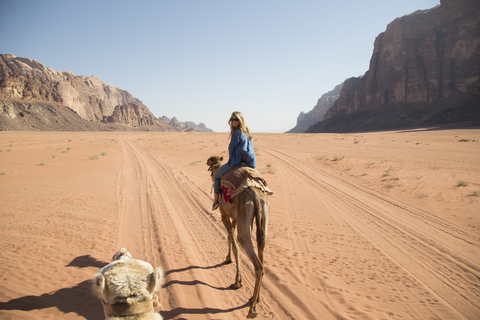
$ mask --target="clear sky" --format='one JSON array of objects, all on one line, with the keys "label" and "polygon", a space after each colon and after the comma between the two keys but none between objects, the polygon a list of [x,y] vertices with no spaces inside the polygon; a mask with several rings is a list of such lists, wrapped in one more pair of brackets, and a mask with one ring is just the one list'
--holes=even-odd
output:
[{"label": "clear sky", "polygon": [[77,75],[94,76],[111,85],[128,91],[146,105],[156,117],[176,117],[180,121],[202,122],[216,132],[228,131],[228,120],[232,111],[241,111],[251,132],[284,132],[294,127],[299,113],[311,111],[321,96],[348,78],[363,75],[368,69],[375,39],[395,18],[438,5],[440,0],[241,0],[155,0],[149,1],[91,0],[0,0],[0,53],[30,58],[58,71],[70,71]]}]

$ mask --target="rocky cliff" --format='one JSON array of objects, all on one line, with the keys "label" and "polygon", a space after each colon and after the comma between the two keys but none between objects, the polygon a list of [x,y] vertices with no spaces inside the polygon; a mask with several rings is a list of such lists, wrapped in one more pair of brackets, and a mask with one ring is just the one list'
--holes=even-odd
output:
[{"label": "rocky cliff", "polygon": [[344,83],[338,85],[331,91],[322,95],[320,99],[318,99],[317,103],[312,110],[306,113],[302,111],[297,118],[297,125],[286,133],[302,133],[306,131],[309,127],[320,121],[322,121],[327,110],[331,108],[339,96]]},{"label": "rocky cliff", "polygon": [[18,57],[8,54],[1,54],[0,59],[0,129],[13,130],[131,130],[154,131],[194,131],[198,129],[185,125],[182,129],[172,127],[155,117],[143,103],[124,90],[116,88],[103,82],[97,77],[78,76],[68,71],[59,72],[45,66],[38,61],[27,58]]},{"label": "rocky cliff", "polygon": [[36,103],[13,101],[0,100],[0,130],[25,131],[37,130],[46,131],[103,131],[107,130],[104,124],[83,119],[74,111],[68,107],[56,106],[47,103],[35,102]]},{"label": "rocky cliff", "polygon": [[325,120],[309,128],[306,132],[340,132],[364,130],[376,130],[459,122],[471,125],[480,125],[480,2],[476,0],[442,0],[440,5],[432,9],[419,11],[396,19],[387,26],[386,31],[376,38],[369,69],[362,78],[352,78],[346,81],[339,97],[332,107],[325,113]]}]

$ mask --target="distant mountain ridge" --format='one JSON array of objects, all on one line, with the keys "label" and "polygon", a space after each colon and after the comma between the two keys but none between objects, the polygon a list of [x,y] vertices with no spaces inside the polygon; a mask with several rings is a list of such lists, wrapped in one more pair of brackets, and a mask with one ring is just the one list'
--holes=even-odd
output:
[{"label": "distant mountain ridge", "polygon": [[322,121],[327,110],[331,108],[339,96],[343,85],[343,83],[336,86],[333,90],[322,95],[320,99],[318,99],[317,103],[312,110],[306,113],[302,111],[297,118],[297,125],[286,133],[302,133],[306,131],[309,127],[320,121]]},{"label": "distant mountain ridge", "polygon": [[428,10],[420,10],[392,21],[383,32],[376,38],[369,68],[363,77],[355,77],[346,80],[339,96],[333,105],[325,114],[324,120],[309,127],[305,132],[348,132],[393,129],[456,123],[476,126],[480,126],[480,0],[442,0],[440,5]]},{"label": "distant mountain ridge", "polygon": [[176,128],[180,130],[181,131],[194,131],[193,128],[195,128],[203,132],[213,132],[213,130],[207,128],[204,123],[200,123],[198,126],[196,123],[190,121],[184,122],[180,122],[175,116],[171,119],[165,116],[162,116],[161,119],[164,123],[174,128]]},{"label": "distant mountain ridge", "polygon": [[155,116],[140,100],[133,97],[128,91],[116,88],[103,82],[97,77],[78,76],[68,71],[59,72],[47,67],[35,60],[19,57],[9,54],[0,54],[0,130],[111,130],[134,131],[201,131],[198,127],[187,124],[174,127],[167,124]]}]

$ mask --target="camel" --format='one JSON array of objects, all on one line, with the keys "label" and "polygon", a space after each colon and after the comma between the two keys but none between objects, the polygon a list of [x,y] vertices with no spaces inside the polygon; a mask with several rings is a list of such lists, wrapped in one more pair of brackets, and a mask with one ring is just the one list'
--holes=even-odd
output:
[{"label": "camel", "polygon": [[152,265],[147,262],[140,260],[132,259],[131,255],[125,248],[121,248],[113,257],[113,262],[100,269],[93,279],[93,289],[97,296],[102,300],[105,316],[111,320],[161,320],[163,319],[159,313],[154,311],[155,307],[159,306],[158,297],[155,293],[161,286],[163,277],[162,269],[158,267],[153,269]]},{"label": "camel", "polygon": [[[267,235],[267,230],[269,207],[269,202],[265,193],[261,190],[252,186],[248,186],[237,194],[233,200],[226,202],[223,196],[220,196],[219,203],[219,208],[221,213],[222,221],[226,228],[228,233],[228,253],[226,257],[225,263],[232,263],[231,253],[233,252],[236,262],[236,273],[235,282],[230,286],[235,289],[242,287],[242,280],[237,243],[234,237],[235,228],[237,227],[237,237],[238,241],[243,247],[254,266],[256,278],[254,292],[250,302],[250,309],[247,318],[255,318],[257,315],[256,308],[257,304],[260,300],[260,290],[262,281],[264,274],[264,251]],[[213,156],[206,161],[213,181],[216,173],[222,164],[223,157]],[[252,242],[252,232],[254,220],[256,221],[257,255]]]}]

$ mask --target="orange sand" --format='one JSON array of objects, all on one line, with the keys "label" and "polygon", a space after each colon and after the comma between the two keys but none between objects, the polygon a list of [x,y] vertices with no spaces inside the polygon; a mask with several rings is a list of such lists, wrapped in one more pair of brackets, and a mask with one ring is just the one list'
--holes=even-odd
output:
[{"label": "orange sand", "polygon": [[[480,319],[480,130],[414,130],[355,134],[254,134],[258,166],[275,195],[269,197],[271,206],[265,261],[266,270],[256,319]],[[104,319],[100,302],[91,292],[90,280],[99,268],[110,262],[113,254],[121,247],[126,247],[134,257],[164,268],[166,281],[159,294],[163,309],[159,311],[165,319],[245,319],[254,283],[252,265],[242,251],[243,289],[231,290],[235,272],[234,264],[223,265],[227,242],[219,211],[211,212],[211,183],[205,162],[210,155],[227,155],[228,135],[217,133],[0,132],[0,319]]]}]

